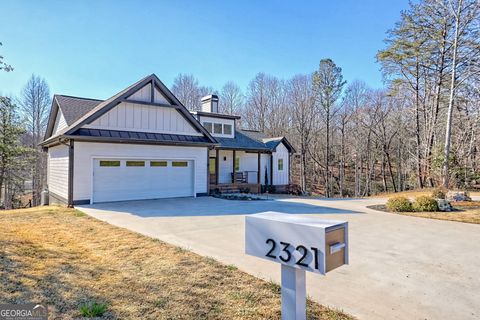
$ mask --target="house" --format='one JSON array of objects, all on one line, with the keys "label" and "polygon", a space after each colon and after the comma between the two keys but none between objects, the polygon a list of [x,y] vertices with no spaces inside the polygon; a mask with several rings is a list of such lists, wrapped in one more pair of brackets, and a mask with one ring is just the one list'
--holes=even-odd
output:
[{"label": "house", "polygon": [[269,138],[259,132],[238,129],[236,124],[241,117],[218,113],[218,97],[213,95],[202,98],[202,111],[191,113],[153,73],[104,101],[61,95],[54,96],[44,141],[42,145],[48,154],[47,183],[51,202],[72,205],[115,201],[197,196],[206,195],[212,192],[244,189],[253,192],[261,192],[261,185],[272,185],[280,190],[290,183],[290,155],[295,151],[285,137]]}]

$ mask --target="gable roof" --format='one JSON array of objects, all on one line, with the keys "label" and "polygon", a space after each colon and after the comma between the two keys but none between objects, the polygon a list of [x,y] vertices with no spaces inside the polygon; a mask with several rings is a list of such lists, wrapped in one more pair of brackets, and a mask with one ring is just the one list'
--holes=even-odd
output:
[{"label": "gable roof", "polygon": [[271,150],[262,142],[252,138],[245,134],[240,130],[235,130],[235,138],[224,138],[218,137],[216,138],[220,144],[220,148],[240,150],[260,151],[267,152]]},{"label": "gable roof", "polygon": [[283,143],[287,149],[290,153],[295,153],[295,149],[293,147],[285,137],[276,137],[272,138],[266,138],[261,140],[265,143],[265,145],[268,147],[273,151],[275,150],[280,143]]},{"label": "gable roof", "polygon": [[271,151],[275,151],[276,147],[281,143],[283,143],[290,153],[295,153],[296,151],[290,143],[286,138],[287,137],[280,136],[282,137],[269,137],[264,133],[260,131],[242,129],[241,132],[249,137],[258,141],[260,141]]},{"label": "gable roof", "polygon": [[63,114],[68,125],[70,126],[82,116],[90,111],[102,102],[102,100],[85,98],[77,97],[62,95],[55,95],[55,99],[57,100],[59,107]]},{"label": "gable roof", "polygon": [[241,129],[237,129],[235,132],[235,138],[216,137],[216,138],[220,145],[220,148],[226,149],[245,150],[265,152],[274,152],[276,148],[280,143],[284,143],[287,149],[290,153],[294,153],[295,150],[285,137],[268,138],[263,132],[258,131]]},{"label": "gable roof", "polygon": [[[84,125],[93,121],[113,108],[120,103],[124,101],[130,96],[148,84],[152,84],[152,90],[155,88],[161,92],[171,104],[167,106],[174,108],[199,132],[206,136],[210,143],[215,143],[217,142],[203,126],[190,113],[186,108],[161,81],[155,74],[151,74],[124,89],[108,99],[103,101],[92,99],[84,99],[75,97],[61,96],[58,95],[53,104],[45,139],[41,144],[44,145],[49,143],[56,138],[63,136],[68,136],[73,134]],[[67,122],[68,126],[53,136],[52,135],[54,119],[56,116],[60,104],[59,97],[62,102],[66,102],[69,106],[73,106],[74,111],[68,111],[71,122]],[[158,105],[162,106],[164,104],[152,103],[152,105]],[[84,114],[80,115],[81,112],[85,112]],[[55,113],[55,117],[51,116]]]},{"label": "gable roof", "polygon": [[251,138],[259,141],[263,141],[261,140],[267,138],[267,135],[264,133],[260,131],[243,129],[240,129],[241,132]]}]

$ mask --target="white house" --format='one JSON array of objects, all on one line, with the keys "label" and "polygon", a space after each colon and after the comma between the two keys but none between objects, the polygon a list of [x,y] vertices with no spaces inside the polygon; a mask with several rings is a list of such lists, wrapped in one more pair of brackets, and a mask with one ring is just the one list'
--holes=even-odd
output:
[{"label": "white house", "polygon": [[48,186],[51,203],[62,203],[70,205],[103,202],[207,195],[211,192],[247,189],[251,192],[260,192],[262,185],[273,185],[278,191],[290,183],[290,156],[295,150],[284,137],[268,138],[260,132],[237,129],[236,122],[240,117],[218,113],[218,97],[213,95],[202,98],[202,111],[191,113],[153,73],[104,101],[61,95],[54,96],[43,147],[48,153]]}]

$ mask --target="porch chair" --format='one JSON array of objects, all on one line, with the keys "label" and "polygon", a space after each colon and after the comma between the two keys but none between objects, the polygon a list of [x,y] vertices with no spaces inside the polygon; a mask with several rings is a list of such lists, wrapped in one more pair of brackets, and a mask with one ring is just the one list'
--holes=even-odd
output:
[{"label": "porch chair", "polygon": [[232,175],[232,182],[237,183],[247,183],[247,178],[244,172],[235,172],[235,177],[233,172],[231,175]]}]

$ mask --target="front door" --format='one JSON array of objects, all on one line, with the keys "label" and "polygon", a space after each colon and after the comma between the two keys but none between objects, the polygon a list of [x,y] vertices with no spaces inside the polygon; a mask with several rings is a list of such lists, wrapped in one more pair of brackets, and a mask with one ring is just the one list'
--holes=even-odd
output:
[{"label": "front door", "polygon": [[216,158],[214,157],[210,157],[209,160],[209,166],[210,184],[216,184],[217,182],[217,178],[216,180],[217,175],[216,168]]}]

